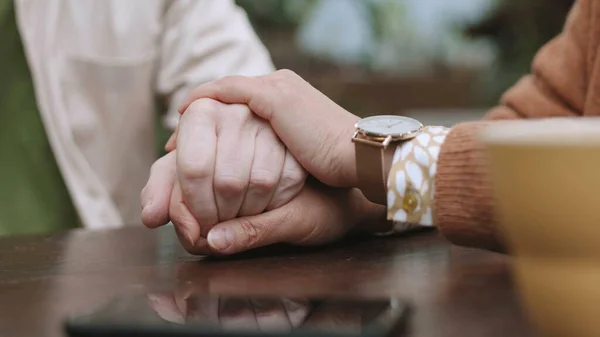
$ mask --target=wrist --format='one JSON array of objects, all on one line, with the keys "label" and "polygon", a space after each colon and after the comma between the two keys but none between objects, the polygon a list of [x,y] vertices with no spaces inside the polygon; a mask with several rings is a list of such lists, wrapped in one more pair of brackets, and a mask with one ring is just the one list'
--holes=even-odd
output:
[{"label": "wrist", "polygon": [[[316,137],[312,134],[313,139],[306,137],[301,140],[302,143],[308,141],[316,143],[315,150],[310,157],[300,152],[291,152],[300,162],[305,169],[319,181],[329,186],[339,188],[353,188],[357,186],[356,157],[352,140],[352,136],[355,130],[355,124],[360,119],[349,112],[342,117],[335,120],[335,127],[326,128],[322,137]],[[286,144],[289,150],[290,145]]]}]

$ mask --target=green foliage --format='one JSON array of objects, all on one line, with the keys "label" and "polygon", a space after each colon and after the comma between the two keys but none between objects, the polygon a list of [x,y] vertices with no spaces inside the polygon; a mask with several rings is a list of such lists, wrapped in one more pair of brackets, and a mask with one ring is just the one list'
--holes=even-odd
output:
[{"label": "green foliage", "polygon": [[251,21],[257,29],[280,28],[294,28],[301,23],[304,18],[310,11],[316,0],[236,0],[237,4],[246,10]]}]

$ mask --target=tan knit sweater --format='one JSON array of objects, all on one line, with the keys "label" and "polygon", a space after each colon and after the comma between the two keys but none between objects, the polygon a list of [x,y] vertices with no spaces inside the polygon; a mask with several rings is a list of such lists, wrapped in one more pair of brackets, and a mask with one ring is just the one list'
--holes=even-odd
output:
[{"label": "tan knit sweater", "polygon": [[600,0],[578,0],[568,18],[563,32],[539,51],[533,63],[532,74],[525,77],[503,95],[500,105],[489,112],[484,121],[460,124],[454,127],[446,139],[439,156],[435,198],[436,210],[436,220],[443,234],[455,244],[504,251],[503,239],[499,232],[493,210],[493,203],[490,183],[487,176],[486,157],[482,143],[478,140],[480,130],[493,120],[506,119],[524,119],[573,116],[589,116],[600,115],[600,61],[598,52],[600,45]]}]

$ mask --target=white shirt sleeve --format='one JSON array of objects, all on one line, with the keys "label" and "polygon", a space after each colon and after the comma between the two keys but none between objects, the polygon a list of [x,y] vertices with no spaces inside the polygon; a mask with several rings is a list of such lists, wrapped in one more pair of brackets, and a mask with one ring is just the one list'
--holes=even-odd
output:
[{"label": "white shirt sleeve", "polygon": [[164,24],[160,44],[160,57],[156,84],[158,93],[166,97],[169,108],[164,122],[166,127],[174,129],[179,120],[178,107],[194,87],[203,83],[231,75],[259,76],[274,72],[274,67],[268,52],[254,32],[247,18],[246,13],[231,0],[169,0],[165,9]]}]

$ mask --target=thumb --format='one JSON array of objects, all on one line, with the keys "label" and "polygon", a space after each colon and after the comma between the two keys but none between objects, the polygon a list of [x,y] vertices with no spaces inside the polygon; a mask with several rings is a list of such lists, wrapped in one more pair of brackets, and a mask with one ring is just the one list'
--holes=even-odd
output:
[{"label": "thumb", "polygon": [[307,185],[293,200],[281,207],[258,215],[237,218],[218,224],[209,231],[207,238],[209,247],[215,253],[228,255],[276,243],[290,243],[306,245],[322,244],[340,237],[349,231],[355,219],[352,207],[350,206],[353,194],[347,190],[324,187],[316,189]]},{"label": "thumb", "polygon": [[219,254],[223,254],[227,255],[241,252],[255,248],[281,242],[289,242],[298,233],[293,233],[290,229],[289,223],[295,221],[290,218],[295,216],[289,210],[283,207],[268,212],[257,215],[237,218],[218,224],[209,231],[207,238],[208,243],[211,250]]}]

